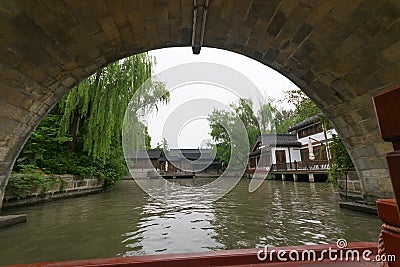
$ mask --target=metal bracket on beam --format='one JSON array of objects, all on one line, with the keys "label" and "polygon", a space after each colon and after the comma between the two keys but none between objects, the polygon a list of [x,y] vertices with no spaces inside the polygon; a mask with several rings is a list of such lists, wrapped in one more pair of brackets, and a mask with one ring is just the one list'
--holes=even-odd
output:
[{"label": "metal bracket on beam", "polygon": [[207,11],[209,4],[209,0],[194,0],[193,18],[192,35],[192,48],[193,54],[199,54],[202,46],[203,44],[205,29],[206,23]]}]

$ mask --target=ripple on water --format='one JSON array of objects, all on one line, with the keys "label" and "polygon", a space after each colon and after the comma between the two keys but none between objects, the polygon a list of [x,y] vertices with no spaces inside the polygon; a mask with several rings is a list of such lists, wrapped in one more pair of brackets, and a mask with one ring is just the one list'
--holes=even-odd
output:
[{"label": "ripple on water", "polygon": [[[265,181],[255,193],[248,193],[249,180],[243,178],[231,192],[216,202],[210,203],[205,200],[197,201],[197,195],[189,190],[173,196],[173,201],[160,202],[148,196],[132,181],[124,181],[112,190],[104,193],[80,198],[61,200],[31,207],[26,207],[10,211],[10,213],[26,213],[29,219],[28,223],[0,231],[0,265],[46,261],[55,261],[103,257],[143,255],[149,254],[191,252],[227,249],[260,247],[266,245],[280,246],[333,243],[339,238],[344,238],[349,241],[376,241],[380,228],[380,223],[377,218],[351,212],[340,210],[337,204],[338,196],[329,184],[315,184],[274,181]],[[183,181],[197,186],[203,184],[199,179]],[[207,196],[207,192],[203,192],[202,196]]]}]

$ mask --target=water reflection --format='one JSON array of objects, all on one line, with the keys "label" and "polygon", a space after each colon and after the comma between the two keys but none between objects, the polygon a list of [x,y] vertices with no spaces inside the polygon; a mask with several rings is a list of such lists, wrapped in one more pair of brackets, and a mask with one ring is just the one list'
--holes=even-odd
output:
[{"label": "water reflection", "polygon": [[[132,181],[124,181],[113,190],[103,193],[80,198],[63,200],[10,211],[8,213],[28,213],[29,223],[0,231],[0,265],[33,262],[151,254],[165,253],[192,252],[223,249],[249,248],[268,244],[278,246],[326,243],[334,243],[339,238],[344,238],[350,241],[376,241],[381,224],[377,218],[339,209],[337,196],[330,184],[295,183],[290,181],[266,181],[255,193],[248,193],[249,180],[244,179],[226,196],[214,203],[207,202],[202,196],[201,201],[189,190],[162,203],[148,196]],[[172,182],[190,186],[198,186],[210,181],[196,178],[195,180],[175,180]]]}]

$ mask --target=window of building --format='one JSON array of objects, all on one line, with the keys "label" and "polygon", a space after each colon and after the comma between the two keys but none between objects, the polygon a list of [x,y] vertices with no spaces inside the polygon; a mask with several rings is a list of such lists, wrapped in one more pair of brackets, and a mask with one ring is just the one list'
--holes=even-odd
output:
[{"label": "window of building", "polygon": [[327,160],[326,146],[324,145],[317,145],[319,146],[315,146],[313,149],[316,160]]},{"label": "window of building", "polygon": [[313,135],[318,133],[323,132],[322,124],[320,123],[316,123],[298,131],[298,137],[301,138]]}]

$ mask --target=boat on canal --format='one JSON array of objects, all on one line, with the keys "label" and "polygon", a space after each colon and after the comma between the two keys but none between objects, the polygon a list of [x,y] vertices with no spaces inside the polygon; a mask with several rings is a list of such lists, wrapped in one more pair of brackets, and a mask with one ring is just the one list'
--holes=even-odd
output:
[{"label": "boat on canal", "polygon": [[[49,267],[72,267],[79,266],[92,267],[96,266],[101,267],[105,266],[110,267],[145,267],[177,267],[224,266],[271,266],[275,267],[302,266],[320,266],[332,264],[328,251],[336,248],[336,245],[317,245],[313,246],[295,246],[289,247],[269,248],[266,255],[263,254],[266,249],[245,249],[182,254],[136,256],[113,258],[84,260],[61,262],[14,265],[12,267],[40,267],[44,266]],[[369,242],[355,242],[347,244],[346,248],[343,248],[344,256],[348,250],[352,253],[359,253],[361,258],[365,251],[370,251],[368,257],[374,260],[378,252],[377,244]],[[360,258],[360,260],[336,262],[334,266],[379,266],[377,262],[371,260],[370,262],[364,261]],[[315,258],[310,258],[306,260],[301,260],[301,255],[306,255],[310,251],[315,251]],[[297,251],[299,256],[299,261],[290,261],[290,256],[293,251]],[[277,256],[285,254],[288,261],[283,261]]]}]

